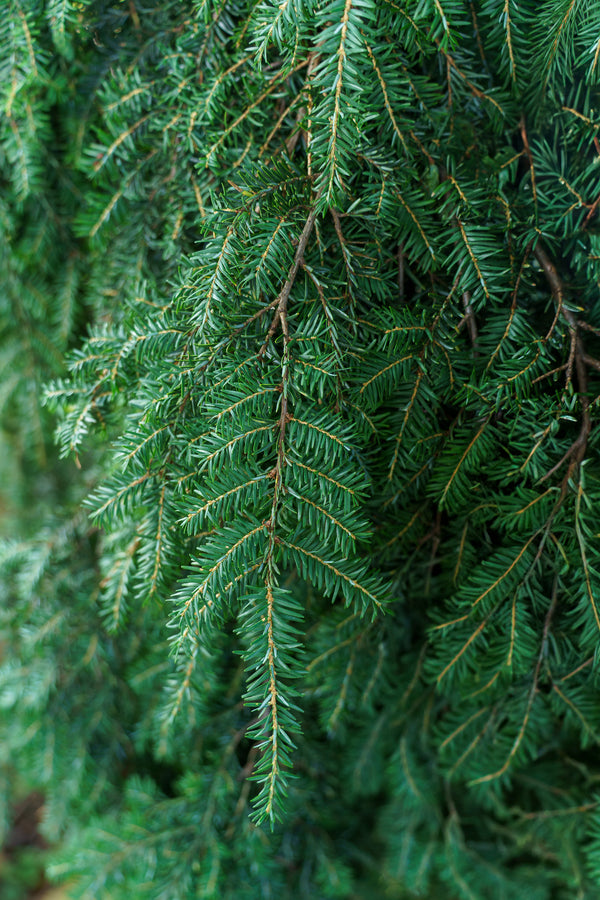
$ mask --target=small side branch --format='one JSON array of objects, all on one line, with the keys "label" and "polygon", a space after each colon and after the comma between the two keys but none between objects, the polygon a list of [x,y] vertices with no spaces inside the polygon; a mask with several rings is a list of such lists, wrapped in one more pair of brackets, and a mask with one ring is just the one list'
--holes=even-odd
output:
[{"label": "small side branch", "polygon": [[477,355],[477,347],[478,333],[477,324],[473,308],[471,304],[471,295],[469,291],[465,291],[462,296],[464,311],[465,309],[465,319],[469,333],[470,338],[474,351],[474,355]]},{"label": "small side branch", "polygon": [[521,136],[528,160],[531,176],[531,181],[532,191],[536,213],[536,220],[537,218],[537,211],[538,205],[535,172],[532,155],[528,139],[526,127],[525,117],[523,116],[520,121],[520,128]]},{"label": "small side branch", "polygon": [[560,316],[567,323],[570,334],[570,346],[567,364],[567,385],[571,383],[574,368],[576,373],[578,393],[582,411],[581,425],[579,435],[556,465],[551,468],[540,480],[541,483],[551,477],[566,461],[571,460],[563,484],[563,492],[565,491],[571,474],[584,458],[591,429],[591,418],[588,391],[588,366],[600,369],[600,363],[586,353],[583,343],[580,324],[575,314],[565,306],[563,285],[556,268],[539,242],[534,250],[534,255],[540,265],[549,285],[556,304],[555,322]]},{"label": "small side branch", "polygon": [[263,345],[258,354],[259,359],[263,356],[268,344],[275,334],[278,326],[281,325],[285,342],[289,341],[289,332],[287,322],[287,310],[289,297],[303,259],[306,248],[316,221],[317,211],[314,207],[305,224],[299,239],[295,255],[286,280],[276,300],[271,305],[276,307],[275,313]]},{"label": "small side branch", "polygon": [[531,710],[539,689],[539,680],[543,662],[546,657],[552,619],[556,609],[558,596],[558,579],[555,577],[551,602],[546,615],[542,635],[542,639],[531,686],[527,700],[525,712],[521,725],[510,751],[502,767],[498,770],[490,774],[471,780],[470,785],[485,783],[502,776],[508,769],[523,740],[530,718]]}]

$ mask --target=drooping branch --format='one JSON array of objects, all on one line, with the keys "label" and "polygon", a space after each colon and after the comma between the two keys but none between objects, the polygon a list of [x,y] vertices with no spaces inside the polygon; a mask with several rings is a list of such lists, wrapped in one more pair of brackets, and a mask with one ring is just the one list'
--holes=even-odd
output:
[{"label": "drooping branch", "polygon": [[276,639],[276,621],[279,613],[276,608],[278,583],[275,557],[280,538],[277,532],[286,463],[286,430],[289,419],[288,404],[290,365],[290,337],[287,315],[289,298],[304,256],[305,251],[316,220],[317,212],[312,208],[300,236],[294,258],[283,287],[270,308],[275,307],[275,312],[265,340],[258,354],[259,360],[264,354],[279,325],[283,335],[283,350],[281,360],[281,380],[278,387],[280,394],[280,405],[276,444],[276,461],[268,476],[272,484],[271,507],[269,517],[264,523],[268,538],[264,561],[263,577],[266,601],[266,608],[263,617],[266,640],[266,654],[261,662],[266,668],[267,689],[258,720],[271,716],[268,736],[255,734],[261,741],[253,747],[250,769],[262,752],[270,746],[270,761],[264,780],[267,786],[264,811],[265,816],[272,821],[275,814],[277,786],[280,781],[285,760],[286,726],[284,721],[284,713],[287,703],[282,697],[282,667],[278,658],[281,651]]}]

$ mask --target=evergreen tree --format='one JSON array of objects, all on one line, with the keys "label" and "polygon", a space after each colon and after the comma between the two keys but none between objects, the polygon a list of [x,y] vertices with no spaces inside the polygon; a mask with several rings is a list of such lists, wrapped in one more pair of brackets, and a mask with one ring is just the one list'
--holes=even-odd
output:
[{"label": "evergreen tree", "polygon": [[[70,883],[73,898],[404,898],[587,898],[600,897],[599,692],[600,591],[598,409],[600,398],[600,6],[596,0],[259,0],[94,0],[8,0],[0,25],[2,296],[2,402],[23,477],[12,506],[28,508],[41,496],[48,513],[25,516],[24,535],[3,541],[2,764],[6,806],[16,774],[45,793],[43,834],[57,846],[49,874]],[[54,461],[48,435],[56,411],[61,463]]]}]

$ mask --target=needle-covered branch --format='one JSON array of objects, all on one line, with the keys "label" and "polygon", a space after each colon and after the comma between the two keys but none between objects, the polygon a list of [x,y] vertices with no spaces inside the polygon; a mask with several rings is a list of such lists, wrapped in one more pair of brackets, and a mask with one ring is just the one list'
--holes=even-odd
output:
[{"label": "needle-covered branch", "polygon": [[[0,280],[0,408],[3,418],[0,571],[5,601],[0,619],[0,808],[10,809],[13,785],[34,783],[44,800],[42,824],[55,878],[67,880],[74,896],[159,900],[311,900],[334,897],[593,897],[600,887],[598,784],[600,592],[598,416],[600,393],[599,83],[600,6],[596,0],[545,0],[544,4],[465,0],[163,0],[10,2],[0,18]],[[51,435],[56,410],[62,461],[55,460]]]}]

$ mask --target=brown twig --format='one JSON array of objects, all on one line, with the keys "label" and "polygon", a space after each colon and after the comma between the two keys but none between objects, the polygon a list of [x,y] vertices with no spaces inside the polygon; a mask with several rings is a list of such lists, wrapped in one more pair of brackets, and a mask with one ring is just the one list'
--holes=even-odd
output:
[{"label": "brown twig", "polygon": [[340,217],[338,211],[331,207],[330,211],[334,224],[335,231],[339,241],[345,261],[346,261],[346,243],[341,227]]},{"label": "brown twig", "polygon": [[588,223],[592,217],[595,213],[600,203],[600,194],[598,196],[589,209],[587,214],[584,219],[582,226],[582,231],[586,228]]},{"label": "brown twig", "polygon": [[235,328],[234,335],[242,331],[250,324],[278,305],[279,297],[278,297],[249,317],[240,325]]},{"label": "brown twig", "polygon": [[563,304],[563,285],[556,268],[539,242],[533,252],[543,271],[557,305],[557,312],[567,323],[571,335],[569,357],[567,365],[567,385],[571,380],[573,366],[577,376],[577,388],[582,411],[582,417],[579,435],[556,465],[551,468],[537,483],[542,483],[550,477],[569,459],[570,463],[564,479],[561,495],[566,491],[569,480],[574,470],[584,458],[591,429],[591,421],[588,391],[588,364],[600,370],[600,364],[585,352],[576,315]]},{"label": "brown twig", "polygon": [[523,143],[529,162],[531,177],[532,192],[536,211],[536,218],[537,216],[537,191],[534,166],[533,163],[533,158],[528,139],[526,128],[525,117],[522,116],[519,124],[520,128],[521,136]]},{"label": "brown twig", "polygon": [[531,385],[535,384],[552,376],[553,375],[566,370],[568,363],[565,363],[547,372],[545,372],[541,375],[532,380]]},{"label": "brown twig", "polygon": [[580,328],[595,334],[596,336],[600,337],[600,329],[593,326],[584,320],[579,319],[578,324],[579,328]]},{"label": "brown twig", "polygon": [[404,263],[405,261],[404,246],[401,241],[398,246],[398,281],[399,297],[401,304],[404,300],[405,288],[405,268]]},{"label": "brown twig", "polygon": [[600,360],[596,359],[585,352],[582,353],[582,358],[585,365],[597,369],[595,370],[600,370]]},{"label": "brown twig", "polygon": [[463,306],[465,310],[465,318],[470,337],[471,343],[474,349],[474,355],[477,355],[477,348],[478,332],[477,325],[473,308],[471,304],[471,294],[469,291],[465,291],[462,296]]},{"label": "brown twig", "polygon": [[263,345],[258,353],[258,359],[262,358],[269,342],[273,337],[279,324],[281,325],[285,341],[289,340],[289,333],[287,325],[287,309],[289,297],[304,256],[305,251],[317,217],[317,211],[314,207],[305,224],[299,239],[295,255],[286,280],[279,294],[270,306],[276,306],[276,310]]}]

